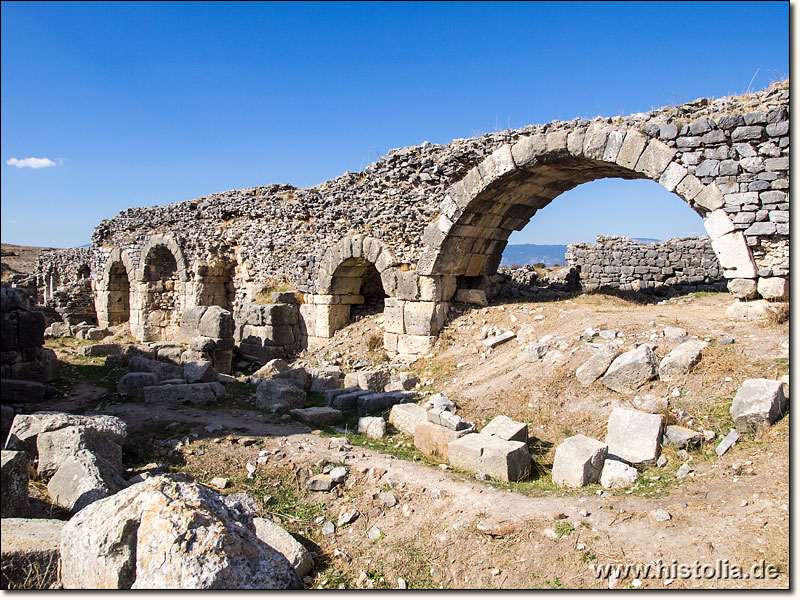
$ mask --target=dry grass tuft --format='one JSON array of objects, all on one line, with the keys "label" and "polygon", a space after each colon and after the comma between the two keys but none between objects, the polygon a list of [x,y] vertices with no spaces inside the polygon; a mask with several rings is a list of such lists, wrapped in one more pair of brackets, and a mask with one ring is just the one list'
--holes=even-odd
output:
[{"label": "dry grass tuft", "polygon": [[783,302],[785,303],[774,303],[768,308],[766,320],[762,322],[762,325],[766,327],[778,327],[789,322],[790,312],[789,307],[789,303]]}]

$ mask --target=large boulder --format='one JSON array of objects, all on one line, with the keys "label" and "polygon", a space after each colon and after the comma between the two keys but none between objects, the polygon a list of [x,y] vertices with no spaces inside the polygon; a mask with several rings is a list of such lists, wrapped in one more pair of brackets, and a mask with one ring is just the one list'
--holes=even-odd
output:
[{"label": "large boulder", "polygon": [[77,425],[86,427],[93,430],[118,444],[123,445],[127,437],[127,427],[125,422],[118,417],[106,415],[75,415],[67,413],[51,411],[42,411],[27,415],[16,414],[4,448],[12,450],[25,450],[34,457],[38,455],[37,446],[37,436],[41,433],[57,430],[69,426]]},{"label": "large boulder", "polygon": [[583,386],[588,386],[603,375],[608,369],[616,357],[620,355],[621,349],[617,344],[610,342],[597,350],[594,355],[579,367],[576,371],[576,377]]},{"label": "large boulder", "polygon": [[634,465],[641,464],[647,464],[656,460],[659,455],[663,429],[664,419],[662,415],[648,413],[628,408],[620,407],[613,409],[608,421],[606,441],[609,458],[617,459]]},{"label": "large boulder", "polygon": [[663,358],[659,364],[658,373],[660,380],[667,382],[671,382],[679,380],[689,373],[692,367],[700,360],[702,352],[708,344],[706,342],[698,340],[691,340],[683,343],[676,347]]},{"label": "large boulder", "polygon": [[292,565],[282,554],[265,543],[256,535],[252,517],[234,503],[228,504],[217,492],[193,482],[177,481],[167,476],[158,476],[132,486],[113,496],[96,502],[73,517],[64,529],[61,546],[62,584],[67,589],[300,589],[303,585]]},{"label": "large boulder", "polygon": [[362,434],[375,439],[379,439],[385,436],[386,429],[386,423],[382,417],[362,417],[358,419],[357,429],[358,433]]},{"label": "large boulder", "polygon": [[785,411],[786,403],[782,382],[778,380],[760,379],[750,379],[743,382],[738,389],[730,408],[730,413],[737,428],[753,431],[759,428],[771,425],[777,421]]},{"label": "large boulder", "polygon": [[47,589],[57,582],[60,552],[61,534],[67,521],[52,519],[1,518],[0,531],[2,539],[2,555],[0,559],[0,586],[4,589],[31,588],[31,574],[36,573],[35,581],[36,589]]},{"label": "large boulder", "polygon": [[47,486],[48,492],[53,503],[75,513],[92,503],[98,500],[114,494],[125,487],[126,483],[113,464],[85,449],[81,449],[66,458],[49,481]]},{"label": "large boulder", "polygon": [[556,449],[553,463],[552,478],[554,485],[573,487],[580,487],[598,481],[608,452],[608,446],[601,442],[583,435],[577,435],[565,439]]},{"label": "large boulder", "polygon": [[256,390],[256,403],[257,407],[270,412],[286,411],[295,408],[302,408],[306,400],[306,393],[295,384],[285,379],[272,379],[260,383]]},{"label": "large boulder", "polygon": [[294,568],[298,576],[302,577],[310,573],[314,566],[313,559],[309,551],[288,532],[269,519],[255,517],[253,521],[257,537],[266,544],[283,555]]},{"label": "large boulder", "polygon": [[37,470],[39,476],[47,478],[54,474],[65,461],[80,450],[87,450],[96,455],[101,456],[107,461],[118,471],[122,471],[122,451],[121,446],[95,430],[84,426],[68,426],[58,430],[39,434],[37,438],[37,447],[39,459]]},{"label": "large boulder", "polygon": [[647,382],[655,378],[658,366],[658,359],[652,348],[645,343],[634,350],[622,354],[613,360],[601,381],[606,387],[621,393],[632,393]]},{"label": "large boulder", "polygon": [[28,485],[29,481],[28,468],[28,458],[25,452],[3,450],[1,454],[0,481],[0,496],[2,500],[0,504],[0,513],[3,519],[7,517],[20,517],[25,516],[28,509]]}]

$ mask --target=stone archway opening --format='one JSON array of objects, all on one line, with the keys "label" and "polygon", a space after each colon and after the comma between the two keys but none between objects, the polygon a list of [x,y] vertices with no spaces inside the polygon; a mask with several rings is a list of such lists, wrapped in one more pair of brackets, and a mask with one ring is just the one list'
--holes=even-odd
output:
[{"label": "stone archway opening", "polygon": [[91,273],[90,267],[84,264],[79,267],[76,274],[78,280],[86,280],[90,279]]},{"label": "stone archway opening", "polygon": [[130,321],[130,283],[127,271],[122,261],[115,261],[109,270],[109,275],[107,285],[108,289],[107,312],[108,325],[116,325]]},{"label": "stone archway opening", "polygon": [[181,281],[179,276],[177,260],[174,254],[166,245],[157,244],[150,249],[145,258],[142,279],[145,323],[144,324],[144,341],[167,340],[174,338],[179,325],[180,312],[182,308],[181,297]]},{"label": "stone archway opening", "polygon": [[343,261],[332,274],[331,291],[339,300],[339,304],[348,307],[348,313],[342,325],[369,316],[384,313],[385,301],[388,296],[385,291],[382,283],[381,276],[375,265],[364,258],[357,258],[353,257]]},{"label": "stone archway opening", "polygon": [[217,258],[199,265],[196,270],[197,277],[196,290],[196,302],[198,306],[219,306],[227,310],[233,311],[235,302],[235,291],[234,278],[236,265],[233,260],[222,258]]}]

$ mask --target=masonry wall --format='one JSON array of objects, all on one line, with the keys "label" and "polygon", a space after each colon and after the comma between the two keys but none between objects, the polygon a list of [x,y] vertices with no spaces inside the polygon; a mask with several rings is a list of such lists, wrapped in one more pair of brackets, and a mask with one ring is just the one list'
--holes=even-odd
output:
[{"label": "masonry wall", "polygon": [[566,256],[569,265],[579,270],[581,287],[587,291],[604,288],[618,289],[624,291],[665,292],[670,288],[683,292],[702,291],[724,291],[727,285],[708,236],[685,238],[673,238],[667,241],[650,244],[635,242],[626,237],[614,236],[598,236],[596,244],[576,243],[568,245]]}]

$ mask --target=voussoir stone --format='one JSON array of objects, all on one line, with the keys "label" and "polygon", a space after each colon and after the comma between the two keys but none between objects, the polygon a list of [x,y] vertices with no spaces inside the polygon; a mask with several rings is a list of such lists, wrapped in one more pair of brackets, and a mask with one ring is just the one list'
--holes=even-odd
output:
[{"label": "voussoir stone", "polygon": [[292,565],[285,556],[258,538],[251,515],[227,503],[216,491],[193,482],[177,481],[165,476],[157,476],[130,487],[108,498],[97,501],[73,517],[64,529],[61,542],[62,582],[65,589],[300,589],[303,585]]}]

